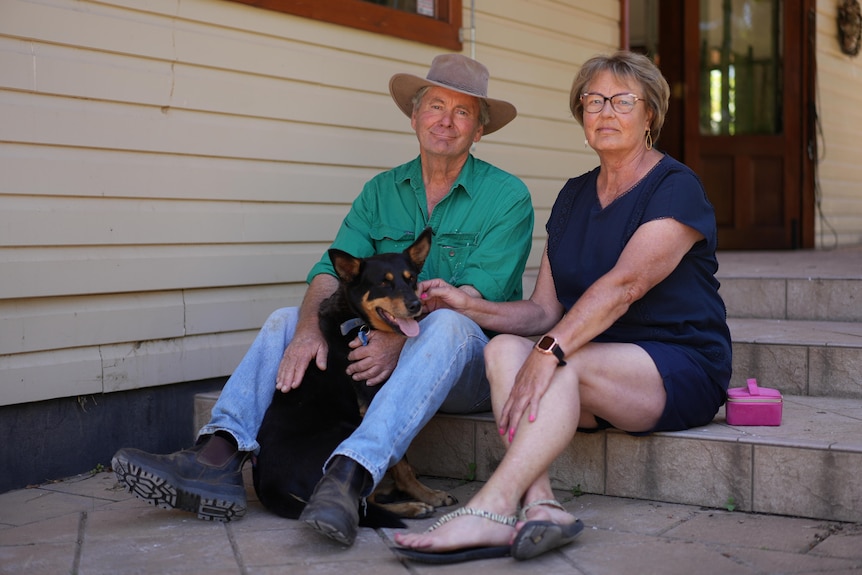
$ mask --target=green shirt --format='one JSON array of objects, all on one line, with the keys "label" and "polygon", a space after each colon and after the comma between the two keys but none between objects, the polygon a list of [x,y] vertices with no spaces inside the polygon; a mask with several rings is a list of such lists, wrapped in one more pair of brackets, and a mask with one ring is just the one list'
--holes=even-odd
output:
[{"label": "green shirt", "polygon": [[[431,250],[419,279],[440,278],[455,286],[471,285],[490,301],[522,300],[522,278],[532,241],[534,213],[528,189],[520,179],[470,155],[450,191],[437,205],[429,219],[420,158],[380,174],[367,182],[345,218],[332,245],[357,257],[366,257],[379,253],[402,251],[410,245],[427,225],[434,231]],[[307,280],[321,273],[336,275],[328,255],[324,254],[320,261],[311,268]]]}]

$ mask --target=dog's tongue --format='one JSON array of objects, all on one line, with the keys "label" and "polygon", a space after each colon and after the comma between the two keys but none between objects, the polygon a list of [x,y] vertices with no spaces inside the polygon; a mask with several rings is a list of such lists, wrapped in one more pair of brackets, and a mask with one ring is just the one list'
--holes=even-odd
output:
[{"label": "dog's tongue", "polygon": [[404,335],[408,337],[414,337],[419,334],[419,330],[420,332],[418,321],[411,319],[396,318],[395,320],[399,328]]}]

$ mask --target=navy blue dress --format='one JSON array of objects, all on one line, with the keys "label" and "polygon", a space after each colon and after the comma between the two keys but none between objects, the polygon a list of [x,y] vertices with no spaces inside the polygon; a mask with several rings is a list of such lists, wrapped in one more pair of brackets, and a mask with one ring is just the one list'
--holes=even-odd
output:
[{"label": "navy blue dress", "polygon": [[592,284],[614,266],[626,244],[640,225],[657,219],[672,218],[699,231],[705,238],[695,244],[672,273],[631,306],[625,314],[594,341],[636,343],[650,354],[663,378],[668,397],[665,413],[654,431],[681,429],[709,423],[725,399],[731,373],[731,344],[724,303],[718,293],[719,283],[715,276],[718,266],[716,257],[717,233],[714,211],[697,176],[688,167],[665,155],[652,170],[629,191],[602,209],[597,196],[598,168],[567,182],[557,198],[547,224],[549,260],[558,298],[567,312]]}]

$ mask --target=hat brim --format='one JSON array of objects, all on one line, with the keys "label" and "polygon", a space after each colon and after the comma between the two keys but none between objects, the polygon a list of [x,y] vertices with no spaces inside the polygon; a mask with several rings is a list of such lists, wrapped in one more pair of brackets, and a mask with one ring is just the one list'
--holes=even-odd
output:
[{"label": "hat brim", "polygon": [[457,89],[451,86],[409,74],[401,74],[392,75],[389,85],[390,94],[397,105],[406,116],[412,117],[413,107],[412,100],[417,91],[426,86],[435,86],[483,99],[488,103],[490,119],[483,129],[483,136],[495,132],[513,120],[517,115],[517,111],[514,105],[506,101],[480,96],[474,93]]}]

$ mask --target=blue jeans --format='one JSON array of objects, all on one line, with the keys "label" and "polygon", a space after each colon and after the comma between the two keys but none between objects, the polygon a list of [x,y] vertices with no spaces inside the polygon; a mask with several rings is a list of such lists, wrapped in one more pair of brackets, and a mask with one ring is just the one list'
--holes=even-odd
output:
[{"label": "blue jeans", "polygon": [[[412,440],[438,410],[450,413],[468,413],[491,410],[490,389],[485,375],[483,351],[488,340],[478,325],[461,314],[448,310],[436,310],[421,320],[419,335],[406,341],[395,369],[373,400],[359,428],[337,448],[332,455],[344,455],[358,462],[370,472],[376,486],[388,469],[403,457]],[[236,438],[239,450],[258,452],[256,437],[265,413],[272,399],[277,371],[284,351],[294,334],[298,316],[298,308],[284,308],[276,311],[268,318],[249,350],[226,384],[213,410],[210,422],[199,431],[202,436],[219,430],[228,432]]]}]

